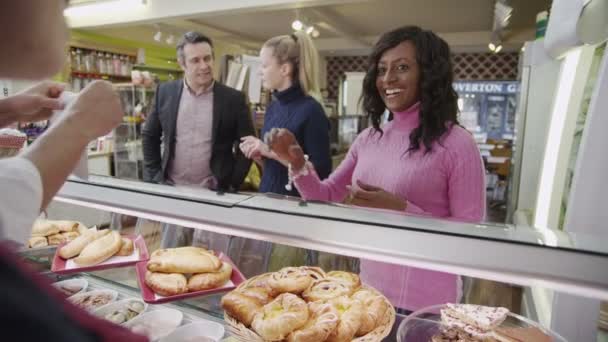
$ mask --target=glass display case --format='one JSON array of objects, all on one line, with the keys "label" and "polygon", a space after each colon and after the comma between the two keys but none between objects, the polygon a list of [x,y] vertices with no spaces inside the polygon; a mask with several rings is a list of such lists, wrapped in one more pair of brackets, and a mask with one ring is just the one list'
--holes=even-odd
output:
[{"label": "glass display case", "polygon": [[[457,280],[456,302],[506,307],[514,315],[524,318],[528,328],[533,323],[554,336],[559,336],[559,332],[540,326],[528,299],[522,296],[522,288],[535,285],[600,301],[608,299],[608,250],[605,243],[591,236],[574,235],[562,231],[542,230],[510,225],[460,223],[317,202],[306,202],[290,197],[263,195],[233,194],[141,183],[131,181],[92,176],[88,182],[73,180],[66,183],[47,211],[49,219],[75,219],[89,226],[117,229],[124,235],[142,235],[150,254],[161,247],[163,230],[180,227],[192,230],[194,237],[189,244],[206,248],[228,255],[237,269],[249,278],[287,266],[318,266],[326,271],[341,270],[359,274],[364,284],[372,281],[377,290],[390,299],[396,310],[395,323],[385,341],[397,341],[397,329],[411,311],[422,310],[439,302],[395,299],[390,293],[409,293],[413,298],[428,290],[441,294],[441,287],[434,283],[418,284],[389,271],[383,274],[369,272],[369,263],[385,270],[413,267],[426,272],[440,272]],[[182,324],[201,319],[224,324],[226,341],[240,340],[231,335],[231,326],[226,322],[220,301],[225,292],[216,293],[159,304],[148,304],[146,311],[174,308],[184,313]],[[129,298],[142,299],[142,281],[133,265],[99,271],[76,273],[72,277],[86,278],[92,289],[103,288],[118,291],[118,299]],[[54,248],[23,250],[22,256],[38,264],[51,278],[59,277],[49,272]]]}]

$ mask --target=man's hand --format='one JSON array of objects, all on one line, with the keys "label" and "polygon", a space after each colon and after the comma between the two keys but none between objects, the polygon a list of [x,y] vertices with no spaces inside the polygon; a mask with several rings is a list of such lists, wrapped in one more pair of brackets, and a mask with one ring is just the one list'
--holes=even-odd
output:
[{"label": "man's hand", "polygon": [[59,110],[63,109],[63,105],[58,98],[64,90],[65,86],[63,84],[50,81],[44,81],[20,92],[1,101],[0,108],[0,121],[5,125],[15,122],[34,122],[48,119],[52,114],[54,110]]}]

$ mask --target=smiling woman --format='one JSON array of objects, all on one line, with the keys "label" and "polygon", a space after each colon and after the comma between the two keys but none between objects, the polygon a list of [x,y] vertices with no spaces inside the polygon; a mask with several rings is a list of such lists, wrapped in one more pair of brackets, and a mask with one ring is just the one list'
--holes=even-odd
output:
[{"label": "smiling woman", "polygon": [[[460,221],[479,222],[485,217],[485,204],[484,170],[479,151],[472,136],[457,122],[457,96],[452,87],[453,80],[449,45],[432,32],[415,27],[404,27],[384,34],[376,44],[369,58],[368,68],[364,83],[362,100],[364,109],[371,118],[373,126],[360,134],[351,147],[345,159],[327,180],[321,181],[311,163],[307,162],[294,136],[287,130],[274,130],[269,134],[268,143],[274,153],[290,166],[292,180],[305,199],[341,202],[345,201],[360,206],[399,211],[408,214],[447,218]],[[410,311],[434,304],[457,301],[460,295],[459,278],[455,275],[387,264],[361,259],[361,280],[379,289],[399,308]],[[387,108],[391,113],[391,121],[381,126],[381,116]],[[393,284],[405,284],[399,288]]]}]

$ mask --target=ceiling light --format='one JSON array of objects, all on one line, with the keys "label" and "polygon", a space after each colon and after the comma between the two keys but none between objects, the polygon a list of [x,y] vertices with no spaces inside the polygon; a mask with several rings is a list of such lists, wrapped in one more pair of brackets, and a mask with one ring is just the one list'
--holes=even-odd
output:
[{"label": "ceiling light", "polygon": [[495,51],[496,49],[496,48],[495,44],[491,42],[491,43],[488,44],[488,48],[492,51]]},{"label": "ceiling light", "polygon": [[162,36],[162,32],[159,30],[154,34],[153,39],[158,42],[161,42]]},{"label": "ceiling light", "polygon": [[320,32],[316,29],[315,28],[312,32],[312,34],[311,34],[313,38],[318,38],[320,36]]},{"label": "ceiling light", "polygon": [[172,34],[166,39],[166,43],[170,45],[172,45],[174,42],[175,38],[173,34]]},{"label": "ceiling light", "polygon": [[306,33],[310,35],[311,34],[312,34],[314,30],[314,26],[310,26],[306,28]]},{"label": "ceiling light", "polygon": [[499,53],[502,49],[502,45],[498,45],[494,51],[494,53]]},{"label": "ceiling light", "polygon": [[291,26],[294,30],[298,31],[302,30],[304,25],[303,24],[301,21],[296,19],[296,20],[293,21]]},{"label": "ceiling light", "polygon": [[85,3],[81,4],[71,5],[64,9],[63,13],[65,17],[78,17],[99,16],[108,13],[113,13],[117,11],[125,11],[138,10],[146,5],[146,0],[109,0],[107,1],[101,1]]}]

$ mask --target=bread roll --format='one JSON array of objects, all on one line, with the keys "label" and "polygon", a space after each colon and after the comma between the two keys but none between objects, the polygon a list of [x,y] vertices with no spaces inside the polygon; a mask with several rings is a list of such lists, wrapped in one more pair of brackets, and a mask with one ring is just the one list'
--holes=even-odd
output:
[{"label": "bread roll", "polygon": [[31,248],[35,248],[48,246],[48,242],[46,237],[31,237],[28,242],[29,247]]},{"label": "bread roll", "polygon": [[59,233],[58,234],[54,234],[47,237],[48,241],[48,244],[52,246],[56,246],[66,242],[66,237]]},{"label": "bread roll", "polygon": [[74,231],[70,232],[64,232],[60,234],[65,238],[66,243],[67,242],[69,242],[80,236],[80,235],[77,231]]},{"label": "bread roll", "polygon": [[119,233],[115,231],[111,231],[110,233],[88,244],[74,260],[75,263],[80,266],[88,266],[100,263],[110,258],[120,250],[122,243],[121,237]]},{"label": "bread roll", "polygon": [[59,250],[59,254],[61,258],[67,259],[72,258],[80,254],[85,247],[90,243],[96,239],[104,236],[110,232],[110,230],[96,231],[92,230],[88,230],[78,237],[71,241],[65,245]]},{"label": "bread roll", "polygon": [[146,284],[157,294],[163,296],[171,296],[181,294],[187,292],[187,281],[186,277],[182,274],[176,273],[161,273],[146,271],[145,280]]},{"label": "bread roll", "polygon": [[271,302],[265,305],[262,310],[257,312],[251,324],[252,328],[256,332],[263,338],[268,341],[279,341],[284,339],[292,332],[303,327],[309,319],[309,313],[307,303],[297,296],[291,293],[285,293],[280,295]]},{"label": "bread roll", "polygon": [[280,293],[290,292],[288,293],[300,294],[310,286],[313,281],[324,278],[326,274],[320,268],[312,267],[286,267],[277,272],[272,273],[268,281],[269,285],[274,289]]},{"label": "bread roll", "polygon": [[214,272],[218,271],[221,266],[221,261],[214,255],[210,252],[202,248],[194,247],[179,247],[181,248],[161,249],[153,252],[147,266],[148,270],[153,272],[172,273],[201,273]]},{"label": "bread roll", "polygon": [[342,296],[350,296],[353,292],[351,286],[342,282],[337,281],[329,279],[323,279],[316,281],[308,288],[302,293],[302,297],[307,301],[311,302],[318,301],[325,301]]},{"label": "bread roll", "polygon": [[122,236],[121,241],[121,246],[120,250],[115,254],[118,256],[128,256],[132,254],[134,250],[134,245],[132,240],[128,238]]},{"label": "bread roll", "polygon": [[202,273],[193,275],[188,281],[187,287],[189,291],[198,291],[216,288],[220,287],[226,283],[230,278],[232,274],[232,267],[229,263],[223,262],[218,272],[208,273]]},{"label": "bread roll", "polygon": [[308,303],[310,318],[304,327],[289,334],[287,341],[290,342],[310,342],[325,341],[337,326],[339,320],[337,311],[331,304],[321,303]]},{"label": "bread roll", "polygon": [[351,299],[345,296],[344,297],[334,298],[330,302],[338,312],[339,318],[339,322],[335,330],[330,335],[326,341],[329,342],[350,342],[354,337],[360,327],[364,308],[360,301]]},{"label": "bread roll", "polygon": [[39,219],[34,222],[32,229],[31,237],[39,237],[43,236],[44,237],[56,234],[60,231],[58,226],[51,221],[42,219]]},{"label": "bread roll", "polygon": [[355,336],[362,336],[367,334],[374,330],[382,321],[382,318],[386,315],[389,308],[383,297],[369,290],[361,289],[352,295],[351,299],[359,300],[363,305],[365,309],[362,316],[361,325]]},{"label": "bread roll", "polygon": [[[257,297],[245,295],[237,291],[232,291],[221,298],[221,305],[227,314],[248,327],[250,326],[257,312],[261,310],[264,304]],[[265,290],[259,289],[251,289],[252,292],[259,291],[263,292]]]},{"label": "bread roll", "polygon": [[59,229],[62,232],[69,232],[76,231],[78,230],[79,222],[75,221],[63,220],[55,220],[57,221],[52,221]]}]

